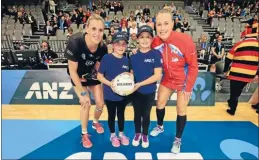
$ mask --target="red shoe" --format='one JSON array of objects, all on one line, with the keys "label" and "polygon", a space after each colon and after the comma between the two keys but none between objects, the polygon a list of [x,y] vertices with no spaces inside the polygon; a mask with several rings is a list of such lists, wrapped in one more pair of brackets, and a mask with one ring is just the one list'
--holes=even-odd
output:
[{"label": "red shoe", "polygon": [[93,146],[92,143],[89,138],[91,136],[87,134],[83,134],[82,137],[82,141],[80,142],[82,142],[84,147],[87,148],[91,148]]},{"label": "red shoe", "polygon": [[104,133],[104,129],[101,124],[97,122],[98,123],[92,123],[92,128],[96,130],[97,132],[97,133],[101,134]]}]

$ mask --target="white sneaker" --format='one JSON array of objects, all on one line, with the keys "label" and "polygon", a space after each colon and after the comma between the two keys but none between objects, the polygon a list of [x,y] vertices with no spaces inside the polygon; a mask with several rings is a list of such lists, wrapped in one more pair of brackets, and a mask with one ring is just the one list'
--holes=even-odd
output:
[{"label": "white sneaker", "polygon": [[133,139],[132,144],[132,145],[136,147],[139,146],[142,135],[141,137],[141,133],[137,133],[137,135],[136,133]]},{"label": "white sneaker", "polygon": [[180,153],[181,139],[177,138],[176,137],[173,143],[173,145],[171,151],[172,153],[176,154]]},{"label": "white sneaker", "polygon": [[163,126],[161,126],[157,125],[151,132],[150,135],[156,137],[154,136],[158,136],[160,133],[164,132]]},{"label": "white sneaker", "polygon": [[149,147],[149,143],[148,136],[146,135],[142,135],[142,147],[144,148],[148,148]]}]

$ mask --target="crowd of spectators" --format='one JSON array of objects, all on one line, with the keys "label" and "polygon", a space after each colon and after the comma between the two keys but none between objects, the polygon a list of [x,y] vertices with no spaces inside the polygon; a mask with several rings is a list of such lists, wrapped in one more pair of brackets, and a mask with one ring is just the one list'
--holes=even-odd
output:
[{"label": "crowd of spectators", "polygon": [[[254,24],[259,22],[258,21],[259,5],[259,0],[247,0],[235,2],[236,1],[230,1],[218,3],[217,1],[206,1],[202,0],[199,7],[199,15],[202,17],[204,10],[208,11],[207,19],[207,23],[211,25],[213,17],[214,18],[225,19],[229,17],[233,22],[235,20],[233,19],[238,19],[241,23],[245,23],[247,28],[241,28],[245,31],[244,32]],[[210,37],[206,37],[203,33],[199,39],[197,45],[197,49],[199,54],[199,58],[202,59],[206,58],[210,60],[210,62],[211,66],[212,66],[210,71],[215,72],[215,63],[219,61],[224,60],[225,55],[226,55],[224,43],[223,45],[222,40],[223,36],[224,38],[224,33],[221,33],[218,31]],[[253,17],[247,20],[247,16]],[[241,33],[240,35],[240,39],[243,37]]]},{"label": "crowd of spectators", "polygon": [[[46,24],[45,35],[52,36],[56,35],[57,29],[65,30],[69,28],[73,23],[77,25],[78,29],[82,23],[84,29],[87,20],[92,13],[99,14],[105,21],[105,25],[108,32],[103,38],[108,41],[108,37],[113,34],[117,31],[124,31],[128,33],[129,37],[137,33],[137,28],[141,26],[146,24],[150,26],[155,30],[155,13],[151,13],[151,11],[148,5],[141,6],[141,5],[137,6],[135,10],[131,10],[128,17],[125,17],[129,13],[124,13],[124,7],[122,1],[109,1],[109,0],[104,3],[102,1],[92,2],[92,5],[86,8],[80,7],[74,10],[70,13],[60,11],[56,14],[58,15],[54,14],[51,18],[47,19]],[[162,8],[167,8],[171,10],[174,16],[175,21],[175,25],[174,30],[185,32],[184,31],[189,31],[190,25],[187,18],[181,16],[179,9],[178,11],[172,2],[170,5],[166,4]],[[118,11],[123,16],[119,19],[117,15]],[[114,12],[114,17],[109,16],[110,12]]]},{"label": "crowd of spectators", "polygon": [[243,0],[245,1],[241,1],[241,3],[230,2],[222,3],[217,3],[217,1],[210,1],[206,3],[205,2],[200,5],[200,14],[201,16],[204,10],[204,9],[208,10],[208,24],[210,24],[212,19],[212,18],[216,17],[221,18],[225,18],[230,17],[233,21],[235,17],[240,19],[247,16],[252,14],[253,13],[259,13],[259,1],[257,0]]},{"label": "crowd of spectators", "polygon": [[[104,2],[100,0],[92,1],[92,4],[85,8],[79,5],[79,8],[74,9],[72,12],[65,12],[61,10],[57,10],[57,2],[52,0],[43,0],[43,13],[47,15],[51,13],[52,16],[46,17],[45,36],[55,36],[57,31],[60,30],[67,31],[67,39],[73,34],[72,24],[76,24],[78,29],[81,26],[85,27],[87,20],[93,13],[98,14],[104,19],[105,23],[106,31],[103,38],[106,44],[110,47],[112,53],[111,42],[112,35],[118,31],[124,31],[130,36],[128,48],[136,48],[137,44],[136,34],[139,27],[146,24],[150,26],[155,30],[155,13],[151,12],[150,6],[146,5],[139,5],[134,9],[129,11],[129,13],[125,13],[123,2],[121,0],[117,1],[109,1]],[[258,9],[259,1],[249,1],[245,0],[242,4],[234,3],[218,3],[215,1],[201,2],[199,13],[202,15],[203,10],[208,10],[208,18],[207,22],[210,23],[213,17],[224,18],[228,17],[235,18],[244,17],[253,13],[258,13]],[[203,33],[198,40],[197,47],[199,59],[210,59],[212,65],[219,60],[223,59],[225,54],[224,50],[224,46],[221,41],[223,36],[219,31],[211,37],[207,37]],[[174,21],[174,26],[173,30],[181,32],[189,31],[191,26],[187,18],[181,15],[181,10],[178,10],[174,3],[169,4],[163,4],[165,5],[161,8],[168,9],[172,12]],[[5,9],[8,13],[6,14],[15,15],[15,20],[22,24],[25,23],[30,23],[34,26],[37,26],[37,22],[31,13],[26,13],[23,8],[17,8],[16,7]],[[255,15],[253,19],[243,22],[251,24],[259,20]],[[114,17],[109,16],[112,11],[113,13]]]},{"label": "crowd of spectators", "polygon": [[14,23],[21,24],[31,24],[32,31],[36,31],[37,29],[37,21],[35,17],[34,16],[36,15],[32,15],[32,13],[30,11],[28,12],[27,13],[23,7],[11,6],[13,7],[9,6],[8,7],[6,6],[2,6],[2,11],[1,9],[2,15],[2,19],[4,15],[5,16],[12,16],[14,20]]}]

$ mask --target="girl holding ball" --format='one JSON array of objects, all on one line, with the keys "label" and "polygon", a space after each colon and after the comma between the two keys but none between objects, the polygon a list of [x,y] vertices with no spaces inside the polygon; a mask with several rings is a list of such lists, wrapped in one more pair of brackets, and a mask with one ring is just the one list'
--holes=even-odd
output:
[{"label": "girl holding ball", "polygon": [[[113,35],[112,39],[113,47],[113,53],[105,55],[101,61],[100,66],[97,77],[98,80],[103,83],[104,97],[108,112],[108,123],[109,129],[111,134],[110,139],[111,142],[114,147],[118,147],[121,145],[129,145],[129,139],[125,136],[124,131],[124,123],[125,119],[124,115],[125,109],[127,103],[126,102],[125,97],[119,95],[115,93],[112,84],[113,79],[120,74],[125,72],[129,72],[129,59],[123,56],[127,48],[128,38],[126,34],[122,32],[118,32]],[[115,132],[115,121],[116,113],[117,113],[119,133],[118,137]]]}]

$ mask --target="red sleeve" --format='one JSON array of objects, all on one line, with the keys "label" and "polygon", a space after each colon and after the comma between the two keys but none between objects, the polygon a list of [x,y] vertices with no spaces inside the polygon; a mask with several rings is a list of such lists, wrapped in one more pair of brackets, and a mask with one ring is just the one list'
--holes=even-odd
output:
[{"label": "red sleeve", "polygon": [[185,44],[183,45],[186,45],[185,56],[184,55],[185,59],[187,65],[188,63],[188,72],[186,78],[186,92],[192,92],[192,90],[198,75],[198,69],[197,54],[196,47],[194,43],[191,38],[186,38],[187,40]]},{"label": "red sleeve", "polygon": [[161,42],[159,38],[157,37],[155,37],[152,42],[151,47],[153,49],[161,44]]}]

